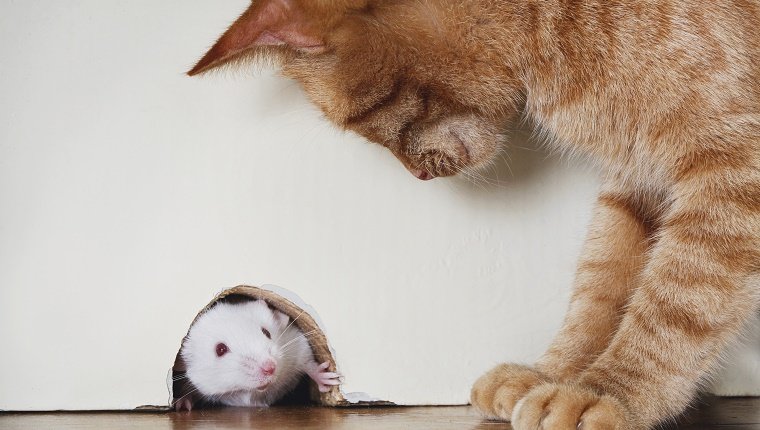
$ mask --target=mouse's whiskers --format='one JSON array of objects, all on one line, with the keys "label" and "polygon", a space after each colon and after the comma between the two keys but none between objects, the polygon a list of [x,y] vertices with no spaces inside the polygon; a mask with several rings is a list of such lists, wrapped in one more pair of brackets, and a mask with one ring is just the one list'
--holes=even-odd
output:
[{"label": "mouse's whiskers", "polygon": [[[289,352],[293,352],[297,345],[291,345],[287,348],[284,348],[280,350],[280,355],[283,357],[287,357]],[[329,347],[329,343],[323,342],[325,343],[310,343],[309,346],[311,347],[320,346]]]},{"label": "mouse's whiskers", "polygon": [[275,341],[275,343],[281,338],[283,334],[287,332],[290,327],[302,316],[305,311],[302,310],[298,315],[297,317],[292,320],[280,334]]},{"label": "mouse's whiskers", "polygon": [[[284,349],[288,346],[292,344],[292,343],[297,341],[301,339],[301,336],[295,336],[294,338],[284,344],[279,348]],[[315,329],[301,335],[308,340],[308,336],[316,333],[320,330],[316,329]]]}]

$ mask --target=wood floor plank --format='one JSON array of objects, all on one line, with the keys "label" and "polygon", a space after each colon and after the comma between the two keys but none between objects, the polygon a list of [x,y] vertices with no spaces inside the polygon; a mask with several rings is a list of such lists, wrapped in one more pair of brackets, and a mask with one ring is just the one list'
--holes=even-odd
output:
[{"label": "wood floor plank", "polygon": [[[317,430],[394,430],[398,429],[475,430],[511,430],[510,424],[482,420],[471,407],[394,407],[341,409],[310,407],[278,407],[267,409],[243,409],[235,408],[177,413],[122,412],[90,412],[0,413],[0,430],[57,429],[100,429],[133,430],[151,429],[162,430],[250,429]],[[760,398],[746,398],[724,399],[711,398],[701,401],[698,406],[675,424],[668,426],[667,430],[760,430]]]}]

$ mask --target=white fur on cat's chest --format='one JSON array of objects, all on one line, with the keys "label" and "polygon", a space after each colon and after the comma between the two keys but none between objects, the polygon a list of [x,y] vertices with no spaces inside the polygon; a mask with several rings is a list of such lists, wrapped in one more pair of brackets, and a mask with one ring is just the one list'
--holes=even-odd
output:
[{"label": "white fur on cat's chest", "polygon": [[593,105],[593,101],[576,103],[572,107],[555,109],[548,113],[543,113],[538,109],[528,112],[535,122],[540,134],[554,148],[571,157],[578,156],[587,157],[601,167],[603,177],[614,177],[624,182],[629,188],[653,196],[662,196],[672,184],[672,174],[662,161],[662,156],[654,151],[654,146],[640,135],[624,135],[622,130],[626,129],[605,116],[605,111]]}]

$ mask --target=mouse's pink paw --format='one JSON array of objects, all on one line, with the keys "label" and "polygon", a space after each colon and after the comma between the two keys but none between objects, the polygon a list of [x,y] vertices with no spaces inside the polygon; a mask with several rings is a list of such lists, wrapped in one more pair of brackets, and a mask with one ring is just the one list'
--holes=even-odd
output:
[{"label": "mouse's pink paw", "polygon": [[188,411],[188,412],[192,411],[193,405],[193,404],[192,400],[186,397],[183,397],[174,402],[174,407],[175,411],[179,412],[182,411]]},{"label": "mouse's pink paw", "polygon": [[493,419],[509,420],[515,404],[533,388],[538,385],[549,381],[549,378],[540,372],[530,367],[514,364],[502,364],[489,371],[476,381],[471,392],[471,403],[481,414],[488,418]]},{"label": "mouse's pink paw", "polygon": [[325,362],[319,365],[315,365],[308,373],[311,378],[317,385],[320,392],[328,392],[334,386],[341,385],[341,375],[337,373],[328,371],[330,364],[329,362]]},{"label": "mouse's pink paw", "polygon": [[597,394],[580,386],[562,384],[546,383],[536,387],[523,398],[519,400],[513,411],[511,419],[512,425],[515,430],[534,430],[543,429],[550,430],[629,430],[638,429],[631,418],[629,413],[622,403],[610,396]]}]

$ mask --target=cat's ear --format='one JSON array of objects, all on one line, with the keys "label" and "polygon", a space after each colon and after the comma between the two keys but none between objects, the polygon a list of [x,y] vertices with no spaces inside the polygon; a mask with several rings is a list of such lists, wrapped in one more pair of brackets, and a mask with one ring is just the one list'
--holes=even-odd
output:
[{"label": "cat's ear", "polygon": [[318,31],[316,23],[303,8],[298,0],[257,0],[239,17],[192,69],[187,74],[191,76],[198,74],[222,65],[259,46],[269,46],[286,45],[299,50],[311,52],[321,52],[324,48],[324,41]]}]

